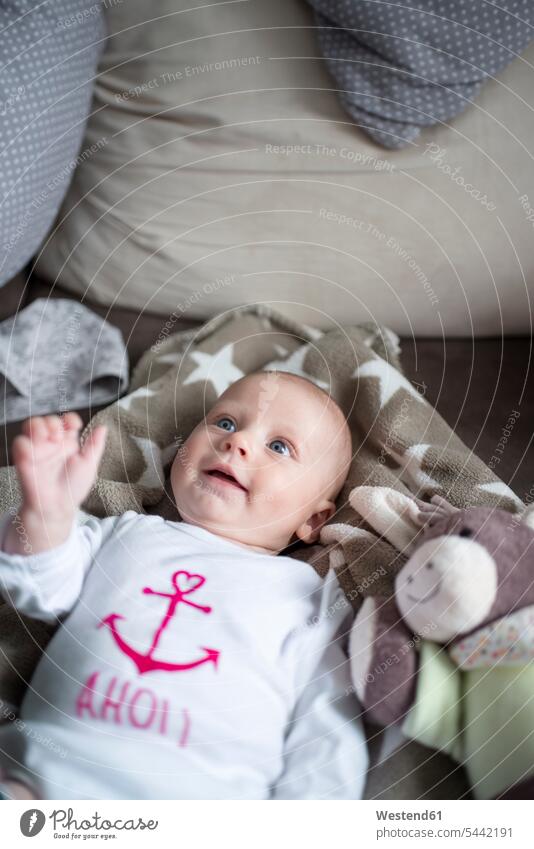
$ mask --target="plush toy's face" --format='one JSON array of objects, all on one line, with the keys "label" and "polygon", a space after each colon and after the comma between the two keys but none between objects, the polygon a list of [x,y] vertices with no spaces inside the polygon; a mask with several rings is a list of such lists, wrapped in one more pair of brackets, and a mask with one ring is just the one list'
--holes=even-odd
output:
[{"label": "plush toy's face", "polygon": [[467,633],[478,626],[486,617],[496,597],[498,579],[495,561],[485,548],[473,539],[463,535],[436,536],[422,544],[410,558],[398,575],[395,584],[398,607],[405,621],[415,633],[438,642],[446,642],[462,633]]}]

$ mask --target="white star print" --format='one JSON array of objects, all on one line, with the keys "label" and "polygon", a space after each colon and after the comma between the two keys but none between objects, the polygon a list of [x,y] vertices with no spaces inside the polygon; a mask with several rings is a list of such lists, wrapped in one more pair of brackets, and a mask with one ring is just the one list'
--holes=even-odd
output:
[{"label": "white star print", "polygon": [[478,485],[478,488],[496,495],[506,497],[514,501],[521,510],[525,507],[520,498],[502,481],[496,481],[486,484],[482,484]]},{"label": "white star print", "polygon": [[322,331],[317,328],[306,325],[302,325],[303,329],[310,335],[313,340],[316,340],[320,338],[324,335],[323,331]]},{"label": "white star print", "polygon": [[364,344],[368,347],[372,347],[372,345],[375,340],[380,338],[389,340],[390,345],[396,354],[400,354],[400,338],[396,333],[389,328],[383,326],[382,330],[378,329],[375,331],[364,340]]},{"label": "white star print", "polygon": [[244,372],[234,365],[232,358],[234,343],[229,343],[214,354],[210,354],[199,351],[192,351],[189,355],[198,366],[182,383],[186,385],[203,380],[211,382],[218,397],[233,383],[244,376]]},{"label": "white star print", "polygon": [[183,356],[182,352],[172,352],[167,354],[163,354],[156,357],[156,363],[163,363],[176,364]]},{"label": "white star print", "polygon": [[283,357],[289,353],[287,349],[282,346],[278,344],[275,344],[275,349],[277,353],[280,357]]},{"label": "white star print", "polygon": [[325,390],[329,392],[329,384],[316,378],[304,371],[303,366],[304,361],[309,349],[308,345],[303,345],[298,348],[285,360],[279,360],[273,361],[264,367],[266,369],[287,372],[307,378]]},{"label": "white star print", "polygon": [[146,467],[143,473],[136,483],[149,488],[159,488],[164,486],[164,476],[161,450],[157,444],[149,439],[132,435],[132,438],[142,454]]},{"label": "white star print", "polygon": [[119,406],[126,410],[130,410],[131,405],[134,400],[138,400],[142,398],[147,398],[157,394],[157,391],[149,388],[148,386],[144,386],[146,387],[141,387],[117,402]]},{"label": "white star print", "polygon": [[180,446],[176,443],[172,443],[160,451],[161,455],[161,459],[163,468],[165,469],[169,463],[173,460]]},{"label": "white star print", "polygon": [[403,454],[395,452],[392,448],[387,448],[388,452],[401,467],[399,476],[402,481],[407,484],[411,491],[423,489],[442,489],[442,485],[421,469],[425,453],[430,446],[429,444],[417,444],[409,447]]},{"label": "white star print", "polygon": [[376,357],[357,367],[352,376],[354,378],[366,378],[371,377],[379,379],[380,405],[381,410],[399,389],[404,389],[415,398],[419,401],[424,402],[417,390],[412,385],[409,380],[396,369],[380,357]]}]

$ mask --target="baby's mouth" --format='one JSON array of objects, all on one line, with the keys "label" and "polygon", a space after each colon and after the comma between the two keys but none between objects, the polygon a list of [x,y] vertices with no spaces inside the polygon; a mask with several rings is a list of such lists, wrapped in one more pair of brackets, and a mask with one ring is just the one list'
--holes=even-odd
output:
[{"label": "baby's mouth", "polygon": [[248,492],[247,488],[239,482],[230,470],[224,470],[218,466],[210,470],[205,470],[204,474],[212,478],[215,478],[225,485]]}]

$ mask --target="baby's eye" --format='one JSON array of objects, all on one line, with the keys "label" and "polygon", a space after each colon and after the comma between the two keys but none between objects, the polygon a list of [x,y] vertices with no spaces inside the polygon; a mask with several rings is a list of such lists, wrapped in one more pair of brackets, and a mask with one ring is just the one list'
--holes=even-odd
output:
[{"label": "baby's eye", "polygon": [[[271,441],[269,445],[276,453],[282,453],[292,454],[289,446],[285,441],[278,439],[274,439],[276,440]],[[280,449],[272,446],[281,446],[283,450],[278,450]],[[286,450],[284,453],[284,448]]]},{"label": "baby's eye", "polygon": [[226,430],[230,430],[230,428],[235,428],[235,424],[229,417],[223,416],[225,417],[221,417],[215,421],[216,426],[220,427]]}]

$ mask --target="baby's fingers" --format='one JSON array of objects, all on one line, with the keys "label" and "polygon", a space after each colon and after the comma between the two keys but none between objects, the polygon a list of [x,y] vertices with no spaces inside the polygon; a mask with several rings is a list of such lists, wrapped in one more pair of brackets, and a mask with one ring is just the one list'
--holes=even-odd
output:
[{"label": "baby's fingers", "polygon": [[88,465],[96,468],[99,464],[105,447],[107,432],[107,426],[100,425],[92,430],[81,449],[80,454],[80,458]]},{"label": "baby's fingers", "polygon": [[36,416],[25,420],[21,425],[22,434],[26,436],[31,440],[39,441],[47,438],[48,434],[48,429],[44,417]]},{"label": "baby's fingers", "polygon": [[99,464],[104,450],[107,430],[106,426],[98,426],[90,433],[79,452],[69,458],[65,466],[66,478],[72,503],[82,503],[96,477]]},{"label": "baby's fingers", "polygon": [[24,434],[20,434],[13,439],[12,446],[12,455],[13,461],[16,465],[21,462],[31,459],[32,453],[32,443],[30,438]]},{"label": "baby's fingers", "polygon": [[63,429],[60,417],[56,415],[51,415],[44,418],[48,431],[48,438],[55,442],[59,442],[62,438],[63,434]]},{"label": "baby's fingers", "polygon": [[62,443],[66,437],[68,444],[72,444],[72,440],[77,434],[82,424],[80,417],[74,413],[68,413],[63,419],[56,415],[41,416],[30,418],[23,422],[21,430],[23,435],[27,437],[41,451],[46,445],[52,448],[56,445]]},{"label": "baby's fingers", "polygon": [[71,411],[62,415],[62,425],[64,431],[72,431],[76,432],[80,430],[83,424],[81,417],[75,411]]}]

